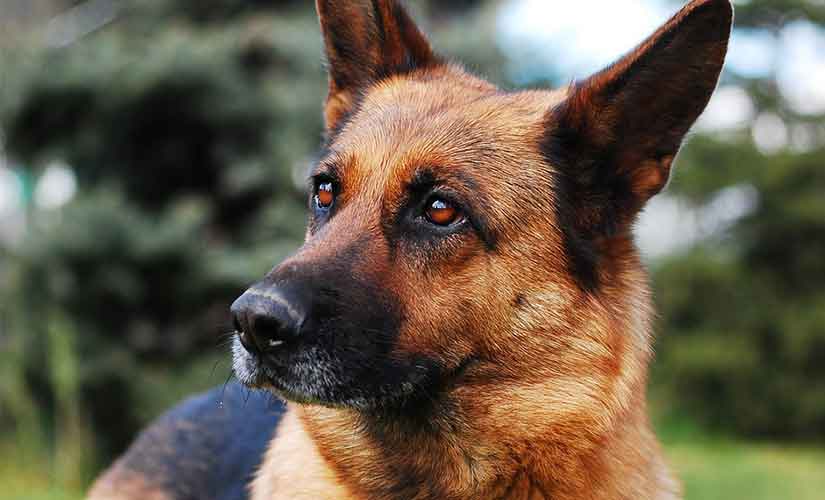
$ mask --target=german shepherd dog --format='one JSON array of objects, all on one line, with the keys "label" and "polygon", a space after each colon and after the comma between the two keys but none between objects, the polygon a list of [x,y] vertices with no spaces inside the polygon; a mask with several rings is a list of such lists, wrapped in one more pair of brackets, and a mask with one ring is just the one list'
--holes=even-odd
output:
[{"label": "german shepherd dog", "polygon": [[[264,389],[245,402],[239,385],[201,395],[160,418],[93,487],[91,499],[406,499],[679,499],[681,490],[665,461],[646,414],[646,381],[651,352],[651,307],[646,275],[633,243],[632,224],[645,203],[664,188],[681,143],[717,85],[731,31],[732,7],[728,0],[694,0],[634,50],[603,71],[559,90],[504,91],[438,56],[397,0],[316,0],[329,68],[329,93],[325,108],[326,140],[312,175],[305,245],[245,292],[231,307],[237,333],[233,348],[235,374],[245,386]],[[268,402],[272,392],[288,402]]]}]

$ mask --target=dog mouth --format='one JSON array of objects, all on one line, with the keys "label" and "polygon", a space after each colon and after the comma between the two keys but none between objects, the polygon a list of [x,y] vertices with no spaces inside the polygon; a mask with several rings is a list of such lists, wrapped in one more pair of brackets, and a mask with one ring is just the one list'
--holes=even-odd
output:
[{"label": "dog mouth", "polygon": [[[317,346],[307,345],[290,349],[280,349],[276,346],[263,352],[248,352],[237,338],[233,346],[233,368],[237,379],[248,387],[270,391],[288,401],[303,404],[313,404],[331,407],[346,407],[365,408],[375,405],[378,396],[385,396],[389,391],[385,385],[375,383],[380,378],[359,382],[358,377],[353,375],[354,367]],[[366,364],[362,361],[352,364],[361,366]]]},{"label": "dog mouth", "polygon": [[[241,339],[236,338],[232,346],[233,358],[233,370],[236,377],[239,381],[250,388],[270,390],[279,393],[287,399],[294,399],[289,388],[281,381],[288,376],[288,372],[291,364],[296,367],[301,365],[299,360],[281,360],[275,352],[281,345],[270,345],[266,352],[251,352]],[[296,399],[300,397],[299,393],[294,395]]]},{"label": "dog mouth", "polygon": [[357,370],[342,360],[316,347],[310,346],[289,353],[269,352],[261,354],[248,352],[237,338],[233,344],[233,369],[238,380],[248,387],[270,391],[286,400],[301,404],[311,404],[337,408],[353,408],[361,410],[371,410],[382,408],[402,407],[413,401],[437,401],[439,396],[462,384],[482,361],[478,356],[468,355],[455,367],[448,369],[433,360],[415,357],[405,361],[380,359],[358,361]]}]

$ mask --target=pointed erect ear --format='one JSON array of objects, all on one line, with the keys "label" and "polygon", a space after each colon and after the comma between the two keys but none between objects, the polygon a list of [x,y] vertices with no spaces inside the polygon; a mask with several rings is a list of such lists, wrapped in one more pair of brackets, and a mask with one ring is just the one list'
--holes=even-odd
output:
[{"label": "pointed erect ear", "polygon": [[436,65],[440,62],[433,53],[427,40],[397,0],[316,0],[329,68],[329,93],[325,111],[326,126],[328,132],[336,128],[340,122],[353,108],[360,92],[370,85],[390,76]]},{"label": "pointed erect ear", "polygon": [[609,67],[589,78],[572,85],[568,98],[548,114],[543,151],[559,174],[558,191],[566,210],[565,221],[583,240],[594,241],[626,231],[643,205],[666,185],[673,161],[687,132],[706,106],[717,84],[726,53],[733,15],[730,0],[694,0],[633,51]]}]

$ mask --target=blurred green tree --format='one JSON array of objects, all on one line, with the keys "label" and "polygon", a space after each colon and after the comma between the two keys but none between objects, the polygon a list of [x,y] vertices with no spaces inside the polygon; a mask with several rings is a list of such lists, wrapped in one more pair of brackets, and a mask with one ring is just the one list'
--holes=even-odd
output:
[{"label": "blurred green tree", "polygon": [[[228,354],[217,346],[230,330],[227,305],[249,284],[292,250],[304,235],[305,173],[321,140],[321,104],[327,87],[321,61],[321,42],[312,2],[292,0],[154,0],[119,2],[114,18],[89,35],[72,38],[72,25],[104,17],[88,9],[107,2],[75,2],[78,8],[52,21],[49,47],[31,43],[0,55],[0,66],[16,69],[3,75],[0,87],[0,127],[7,152],[27,175],[35,177],[56,159],[70,166],[79,183],[76,197],[57,212],[30,207],[25,243],[0,257],[7,268],[0,290],[8,305],[8,333],[14,348],[0,350],[10,374],[6,391],[0,391],[0,419],[22,434],[41,428],[47,446],[63,447],[64,420],[82,421],[84,446],[100,452],[89,458],[91,469],[122,451],[143,424],[184,393],[222,383],[228,373]],[[433,21],[465,8],[461,19],[435,26],[446,52],[467,58],[475,68],[498,65],[491,29],[477,27],[493,18],[480,0],[415,3],[417,14]]]},{"label": "blurred green tree", "polygon": [[[754,211],[735,223],[721,238],[715,238],[654,265],[657,298],[661,311],[661,338],[658,346],[657,379],[666,386],[677,411],[685,410],[718,427],[753,436],[781,438],[825,439],[825,200],[825,114],[801,111],[784,97],[773,73],[751,78],[729,72],[724,83],[746,88],[760,116],[781,120],[778,130],[768,132],[772,141],[787,133],[789,141],[776,147],[760,148],[753,132],[754,122],[738,133],[696,135],[683,154],[671,190],[701,205],[726,188],[744,183],[754,188],[759,200]],[[737,7],[737,27],[777,34],[799,23],[809,23],[817,30],[825,29],[825,7],[822,2],[753,0]],[[803,140],[794,142],[794,134],[801,134]]]}]

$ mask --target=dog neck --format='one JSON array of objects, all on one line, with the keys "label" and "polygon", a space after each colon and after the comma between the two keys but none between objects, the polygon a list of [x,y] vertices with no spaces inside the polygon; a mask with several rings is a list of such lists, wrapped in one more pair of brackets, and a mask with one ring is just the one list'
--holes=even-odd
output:
[{"label": "dog neck", "polygon": [[411,429],[366,418],[354,411],[292,405],[253,486],[253,499],[290,498],[323,498],[380,499],[410,498],[431,499],[547,499],[560,500],[633,498],[674,499],[679,497],[678,486],[669,474],[645,415],[644,392],[609,432],[586,443],[534,436],[529,443],[508,443],[503,440],[479,444],[467,433],[487,432],[456,421],[448,428]]}]

